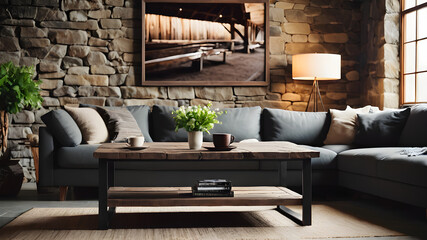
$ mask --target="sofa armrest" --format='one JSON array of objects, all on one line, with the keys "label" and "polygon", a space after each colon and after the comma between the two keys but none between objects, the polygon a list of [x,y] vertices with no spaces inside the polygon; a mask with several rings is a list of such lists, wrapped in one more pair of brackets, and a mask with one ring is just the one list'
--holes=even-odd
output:
[{"label": "sofa armrest", "polygon": [[46,127],[40,127],[39,132],[39,178],[38,185],[48,187],[54,186],[54,179],[53,175],[54,169],[54,152],[55,146],[54,139],[50,132],[48,131]]}]

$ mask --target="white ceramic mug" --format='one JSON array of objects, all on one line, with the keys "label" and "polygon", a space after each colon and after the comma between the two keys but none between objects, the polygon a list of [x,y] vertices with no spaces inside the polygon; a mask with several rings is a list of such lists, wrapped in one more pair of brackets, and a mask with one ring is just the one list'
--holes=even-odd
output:
[{"label": "white ceramic mug", "polygon": [[144,144],[145,139],[144,136],[132,136],[127,138],[127,143],[132,147],[142,147]]}]

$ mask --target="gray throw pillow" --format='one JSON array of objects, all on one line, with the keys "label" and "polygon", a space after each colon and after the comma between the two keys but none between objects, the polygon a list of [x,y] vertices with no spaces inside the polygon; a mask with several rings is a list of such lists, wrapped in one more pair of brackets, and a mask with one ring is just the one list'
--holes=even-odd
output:
[{"label": "gray throw pillow", "polygon": [[[131,113],[135,119],[144,137],[146,142],[153,142],[153,141],[150,134],[149,119],[150,111],[150,107],[145,105],[136,105],[132,106],[127,106],[127,108]],[[83,107],[90,107],[95,108],[98,106],[86,104],[81,104],[78,106]],[[117,108],[119,107],[108,106],[107,109],[112,108]]]},{"label": "gray throw pillow", "polygon": [[427,104],[414,105],[416,106],[411,107],[411,112],[403,129],[402,133],[400,137],[399,145],[409,147],[423,147],[427,146]]},{"label": "gray throw pillow", "polygon": [[289,141],[298,144],[302,144],[316,146],[321,145],[327,133],[330,121],[327,112],[300,112],[266,108],[262,112],[262,139],[265,141]]},{"label": "gray throw pillow", "polygon": [[56,109],[58,110],[53,110],[45,114],[41,117],[42,121],[46,124],[47,128],[49,131],[60,145],[66,147],[74,147],[79,145],[82,141],[82,135],[80,130],[78,126],[71,116],[64,110],[60,109]]},{"label": "gray throw pillow", "polygon": [[178,109],[178,107],[162,106],[154,105],[152,109],[151,118],[151,131],[154,141],[159,142],[184,142],[188,141],[187,133],[185,129],[181,129],[177,132],[175,132],[175,123],[171,112]]},{"label": "gray throw pillow", "polygon": [[397,146],[398,144],[401,133],[410,114],[410,108],[400,111],[387,111],[375,113],[367,114],[358,114],[359,125],[355,140],[355,144],[360,146],[369,147],[388,147]]},{"label": "gray throw pillow", "polygon": [[261,138],[260,134],[261,114],[261,107],[245,107],[243,108],[230,108],[220,109],[220,111],[224,111],[224,114],[218,117],[218,120],[223,124],[215,124],[214,128],[210,130],[210,134],[204,132],[204,142],[212,142],[213,138],[212,134],[216,133],[230,133],[235,137],[235,141],[240,141],[246,139],[255,139],[260,140]]},{"label": "gray throw pillow", "polygon": [[107,127],[109,134],[110,140],[118,142],[122,142],[126,141],[126,137],[135,136],[143,135],[135,119],[132,115],[130,111],[125,107],[108,108],[104,107],[96,107],[96,109],[101,116],[105,123]]}]

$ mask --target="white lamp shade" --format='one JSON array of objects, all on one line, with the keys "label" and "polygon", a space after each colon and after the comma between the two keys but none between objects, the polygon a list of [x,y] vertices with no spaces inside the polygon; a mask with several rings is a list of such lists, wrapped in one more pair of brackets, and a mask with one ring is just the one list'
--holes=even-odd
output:
[{"label": "white lamp shade", "polygon": [[341,56],[338,54],[333,54],[316,53],[312,54],[301,54],[293,55],[292,60],[292,75],[293,79],[300,80],[336,80],[341,78]]}]

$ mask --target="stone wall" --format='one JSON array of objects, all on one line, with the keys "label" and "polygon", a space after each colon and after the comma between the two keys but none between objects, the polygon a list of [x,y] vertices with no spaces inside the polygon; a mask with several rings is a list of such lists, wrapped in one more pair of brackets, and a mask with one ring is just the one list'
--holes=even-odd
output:
[{"label": "stone wall", "polygon": [[400,64],[399,53],[400,31],[400,4],[399,0],[372,0],[363,2],[361,9],[363,17],[362,20],[362,55],[361,59],[363,59],[361,71],[363,82],[362,94],[364,97],[364,103],[378,106],[381,108],[399,108]]},{"label": "stone wall", "polygon": [[291,54],[314,52],[338,53],[342,55],[342,79],[337,81],[323,82],[319,85],[326,108],[338,108],[343,109],[346,105],[357,106],[361,103],[359,74],[361,18],[360,3],[348,0],[270,0],[270,51],[271,83],[269,87],[140,87],[141,74],[140,67],[141,16],[139,0],[43,0],[0,0],[0,62],[12,61],[16,64],[37,66],[37,78],[43,80],[41,93],[44,97],[43,109],[35,111],[25,111],[12,117],[13,121],[9,136],[10,146],[14,147],[13,157],[22,159],[22,165],[32,170],[31,152],[27,149],[18,145],[28,133],[37,133],[41,123],[40,116],[52,109],[56,109],[65,105],[83,103],[112,106],[142,104],[151,105],[156,104],[177,106],[187,104],[204,104],[212,100],[215,107],[234,107],[257,106],[296,110],[304,110],[312,82],[306,81],[294,82],[291,77]]}]

